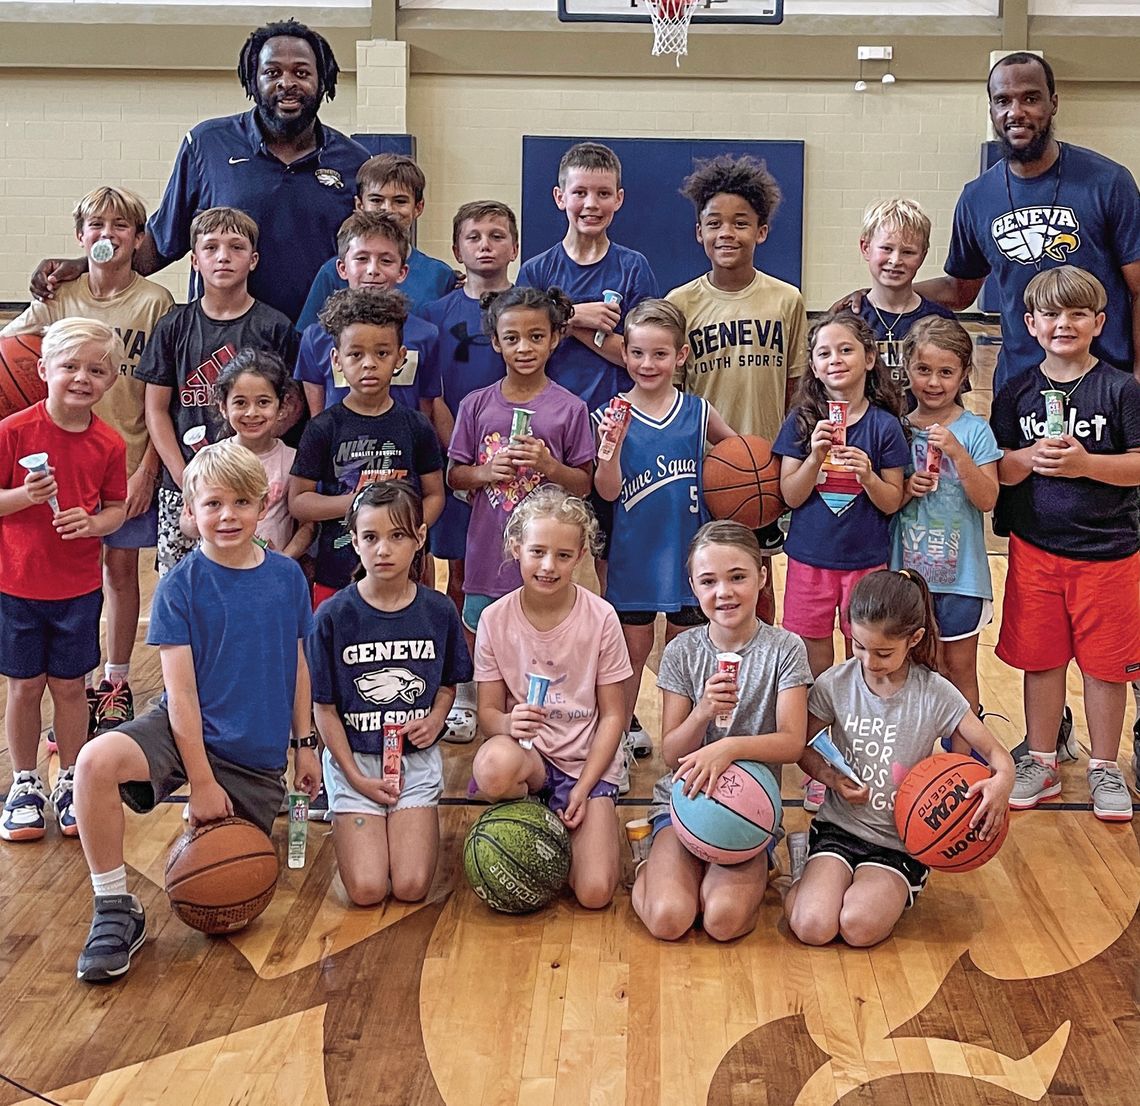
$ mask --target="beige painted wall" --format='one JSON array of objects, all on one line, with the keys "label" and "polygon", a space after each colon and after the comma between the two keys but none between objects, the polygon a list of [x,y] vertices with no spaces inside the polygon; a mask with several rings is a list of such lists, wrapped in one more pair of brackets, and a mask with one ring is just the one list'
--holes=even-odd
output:
[{"label": "beige painted wall", "polygon": [[[806,141],[805,295],[811,308],[819,308],[864,279],[856,244],[861,212],[868,201],[902,191],[922,201],[936,224],[927,273],[941,271],[954,202],[964,181],[976,173],[979,143],[984,136],[983,93],[974,83],[876,86],[860,96],[848,82],[701,82],[681,80],[600,81],[521,78],[411,76],[406,119],[429,181],[428,206],[420,231],[420,248],[448,258],[451,214],[462,201],[489,196],[519,203],[521,135],[525,133],[802,138]],[[245,100],[230,74],[0,71],[0,300],[23,299],[29,268],[39,257],[70,251],[70,206],[88,187],[116,180],[138,189],[152,206],[158,199],[185,129],[202,118],[242,110]],[[1073,85],[1062,89],[1061,135],[1140,169],[1140,135],[1131,124],[1140,106],[1138,85]],[[337,101],[322,113],[330,123],[348,132],[354,129],[356,82],[344,73]],[[163,276],[177,296],[185,289],[183,266]]]}]

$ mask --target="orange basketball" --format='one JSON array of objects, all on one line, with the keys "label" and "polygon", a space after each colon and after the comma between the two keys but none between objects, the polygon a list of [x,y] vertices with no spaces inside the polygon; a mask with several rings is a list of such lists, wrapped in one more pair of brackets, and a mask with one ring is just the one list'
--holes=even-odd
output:
[{"label": "orange basketball", "polygon": [[736,521],[754,530],[767,526],[776,521],[786,508],[781,496],[779,483],[780,459],[772,454],[770,442],[759,436],[746,435],[727,438],[716,445],[706,456],[703,467],[703,491],[706,504],[713,518]]},{"label": "orange basketball", "polygon": [[982,842],[968,824],[980,800],[976,797],[966,800],[966,793],[972,784],[990,777],[989,769],[970,757],[953,753],[939,753],[923,760],[912,768],[897,789],[894,811],[895,822],[907,852],[922,863],[940,871],[963,872],[975,869],[986,863],[999,851],[1008,831],[1008,818],[994,838]]},{"label": "orange basketball", "polygon": [[39,377],[37,370],[42,341],[39,335],[30,333],[0,338],[0,419],[31,406],[46,397],[46,385]]},{"label": "orange basketball", "polygon": [[244,927],[268,906],[275,891],[279,867],[277,855],[272,842],[258,827],[240,818],[232,817],[204,825],[185,834],[173,847],[166,863],[165,887],[175,914],[186,924],[207,934],[229,933]]}]

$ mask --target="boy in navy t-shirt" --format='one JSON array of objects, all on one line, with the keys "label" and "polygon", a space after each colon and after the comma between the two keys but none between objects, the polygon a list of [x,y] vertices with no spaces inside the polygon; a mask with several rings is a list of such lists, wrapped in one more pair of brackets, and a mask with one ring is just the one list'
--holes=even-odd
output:
[{"label": "boy in navy t-shirt", "polygon": [[[409,238],[399,221],[391,214],[369,214],[358,212],[349,217],[338,231],[338,271],[347,278],[349,288],[389,292],[401,289],[408,272]],[[408,317],[406,310],[402,341],[405,350],[403,362],[396,366],[392,380],[392,397],[400,403],[431,418],[434,399],[440,395],[438,348],[438,329],[420,318]],[[304,329],[293,377],[302,383],[311,416],[347,396],[349,388],[343,374],[335,369],[330,357],[335,341],[321,319]]]},{"label": "boy in navy t-shirt", "polygon": [[869,268],[870,287],[863,297],[859,313],[870,327],[878,343],[880,353],[896,385],[905,395],[909,395],[909,380],[901,359],[902,341],[915,323],[930,314],[954,319],[953,311],[920,295],[914,288],[914,280],[929,251],[931,221],[916,202],[903,198],[895,198],[874,205],[866,211],[860,235],[860,251]]},{"label": "boy in navy t-shirt", "polygon": [[[412,241],[416,223],[424,211],[426,179],[420,167],[409,156],[385,153],[369,158],[357,172],[354,211],[368,213],[387,213],[395,217]],[[410,299],[413,311],[442,296],[456,286],[456,274],[447,264],[425,254],[412,246],[407,260],[408,272],[400,290]],[[332,257],[322,266],[314,280],[297,322],[297,329],[301,332],[317,321],[318,315],[329,295],[348,286],[345,277],[338,271],[338,257]]]},{"label": "boy in navy t-shirt", "polygon": [[[644,255],[609,240],[608,229],[623,202],[620,160],[610,148],[597,143],[580,143],[570,148],[561,160],[553,194],[556,205],[567,214],[568,229],[563,241],[524,262],[518,273],[517,285],[545,289],[557,286],[572,299],[576,308],[565,338],[553,354],[546,369],[550,378],[583,400],[592,411],[632,385],[624,368],[620,319],[643,299],[658,296],[657,281]],[[604,303],[605,291],[620,293],[620,303]]]},{"label": "boy in navy t-shirt", "polygon": [[424,520],[430,527],[440,515],[444,501],[441,453],[435,431],[422,413],[395,402],[390,383],[407,354],[402,337],[407,316],[403,297],[395,293],[352,289],[334,293],[320,317],[330,336],[332,372],[343,375],[349,394],[316,416],[305,428],[291,472],[288,512],[300,522],[322,522],[317,554],[313,609],[349,582],[358,562],[343,520],[357,491],[372,482],[396,478],[407,479],[422,497]]},{"label": "boy in navy t-shirt", "polygon": [[311,625],[306,579],[295,561],[257,546],[252,537],[269,500],[267,481],[259,459],[232,438],[201,450],[183,472],[184,499],[200,535],[200,545],[159,582],[153,603],[147,643],[159,647],[165,693],[154,710],[90,741],[80,753],[74,793],[78,826],[95,893],[94,919],[78,964],[78,978],[89,982],[108,981],[124,975],[146,935],[145,915],[138,897],[128,893],[123,853],[123,803],[142,814],[189,782],[189,821],[194,827],[235,815],[252,822],[268,834],[283,799],[290,731],[296,756],[293,786],[315,796],[321,776],[312,746],[310,683],[302,645]]},{"label": "boy in navy t-shirt", "polygon": [[1003,491],[998,507],[1010,532],[1009,565],[997,655],[1010,666],[1022,669],[1029,754],[1018,761],[1010,807],[1025,810],[1062,791],[1057,767],[1056,732],[1064,702],[1067,665],[1075,658],[1084,678],[1086,719],[1091,747],[1088,774],[1094,814],[1104,821],[1130,821],[1133,806],[1117,760],[1128,685],[1140,667],[1140,383],[1091,354],[1092,341],[1105,325],[1106,291],[1098,278],[1074,266],[1063,266],[1037,274],[1025,289],[1026,324],[1046,356],[1036,367],[1011,366],[1014,374],[995,399],[990,423],[1004,455],[998,466]]}]

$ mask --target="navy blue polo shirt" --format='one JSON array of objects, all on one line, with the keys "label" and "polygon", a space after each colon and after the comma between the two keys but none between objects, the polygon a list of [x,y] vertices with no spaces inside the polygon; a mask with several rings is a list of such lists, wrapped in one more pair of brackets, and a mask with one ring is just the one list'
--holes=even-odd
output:
[{"label": "navy blue polo shirt", "polygon": [[[152,214],[148,225],[163,263],[172,263],[190,251],[190,223],[199,212],[215,206],[230,206],[244,210],[259,226],[259,262],[249,281],[250,293],[296,322],[315,276],[328,257],[336,252],[336,231],[353,210],[356,172],[369,155],[361,145],[330,127],[316,123],[316,150],[287,166],[270,153],[256,121],[256,108],[246,113],[203,121],[188,132],[180,147],[160,207]],[[189,299],[198,298],[201,288],[192,272]]]}]

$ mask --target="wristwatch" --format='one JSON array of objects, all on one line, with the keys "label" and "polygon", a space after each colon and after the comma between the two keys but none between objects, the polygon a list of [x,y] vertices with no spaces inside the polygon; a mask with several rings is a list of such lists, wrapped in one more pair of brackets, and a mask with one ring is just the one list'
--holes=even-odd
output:
[{"label": "wristwatch", "polygon": [[303,738],[290,737],[290,747],[296,750],[303,748],[310,748],[315,749],[318,745],[318,739],[316,733],[314,732]]}]

